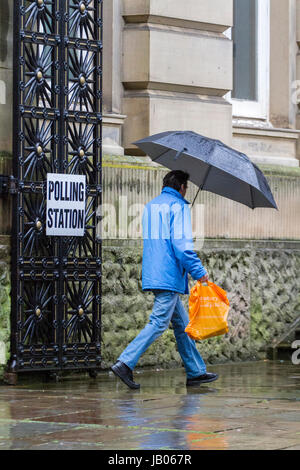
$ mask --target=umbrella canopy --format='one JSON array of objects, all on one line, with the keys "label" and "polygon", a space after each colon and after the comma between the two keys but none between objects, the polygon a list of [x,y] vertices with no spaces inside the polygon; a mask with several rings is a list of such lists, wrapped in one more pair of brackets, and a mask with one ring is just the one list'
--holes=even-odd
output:
[{"label": "umbrella canopy", "polygon": [[267,181],[261,170],[245,155],[227,146],[218,140],[211,139],[190,131],[172,131],[154,135],[138,141],[134,143],[156,162],[172,170],[181,170],[189,173],[191,181],[202,190],[211,192],[243,204],[253,209],[260,207],[273,208],[278,209]]}]

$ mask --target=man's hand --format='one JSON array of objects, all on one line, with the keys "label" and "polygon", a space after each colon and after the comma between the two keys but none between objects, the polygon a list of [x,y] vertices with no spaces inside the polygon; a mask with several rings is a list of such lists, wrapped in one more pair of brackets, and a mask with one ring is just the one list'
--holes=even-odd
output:
[{"label": "man's hand", "polygon": [[208,274],[206,274],[206,275],[202,277],[202,278],[197,281],[203,283],[205,282],[208,282],[209,278]]}]

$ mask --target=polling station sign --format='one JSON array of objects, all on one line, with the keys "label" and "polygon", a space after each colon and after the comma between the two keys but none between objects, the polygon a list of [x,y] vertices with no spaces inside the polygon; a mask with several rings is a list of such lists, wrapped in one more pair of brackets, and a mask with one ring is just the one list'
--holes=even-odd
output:
[{"label": "polling station sign", "polygon": [[47,236],[84,236],[85,220],[86,192],[86,177],[82,175],[73,175],[57,174],[47,173],[47,192],[46,233]]}]

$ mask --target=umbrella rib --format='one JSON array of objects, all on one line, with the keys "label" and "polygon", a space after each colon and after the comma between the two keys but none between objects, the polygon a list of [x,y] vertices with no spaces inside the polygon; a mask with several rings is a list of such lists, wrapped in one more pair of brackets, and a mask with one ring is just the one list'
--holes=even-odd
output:
[{"label": "umbrella rib", "polygon": [[202,185],[200,187],[201,190],[203,190],[209,175],[210,171],[212,167],[212,165],[210,165],[205,175]]},{"label": "umbrella rib", "polygon": [[168,149],[157,157],[152,160],[154,162],[163,156],[171,150],[173,149],[168,148],[170,149]]}]

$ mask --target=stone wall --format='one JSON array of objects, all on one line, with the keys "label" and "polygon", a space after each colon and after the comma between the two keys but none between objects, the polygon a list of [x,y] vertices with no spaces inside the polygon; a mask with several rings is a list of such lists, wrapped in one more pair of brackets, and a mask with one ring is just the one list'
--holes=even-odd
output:
[{"label": "stone wall", "polygon": [[[274,210],[259,208],[253,211],[243,205],[206,191],[200,192],[192,211],[195,238],[258,239],[281,239],[300,240],[300,168],[259,165],[267,178],[279,210]],[[105,207],[104,214],[115,215],[116,223],[110,222],[111,230],[102,231],[103,237],[116,238],[141,238],[141,230],[136,230],[136,224],[131,223],[135,217],[141,219],[141,214],[144,204],[158,195],[161,191],[163,178],[168,170],[150,161],[144,157],[120,157],[104,156],[103,184],[104,188],[103,201]],[[193,202],[198,189],[195,185],[189,182],[186,200]],[[128,223],[127,232],[118,234],[118,224],[121,217],[127,217]]]},{"label": "stone wall", "polygon": [[9,357],[9,349],[10,327],[10,268],[9,264],[10,260],[9,251],[9,246],[6,240],[0,239],[0,374],[2,373],[4,365],[7,361]]},{"label": "stone wall", "polygon": [[258,67],[259,71],[258,83],[266,84],[266,89],[262,89],[258,107],[253,108],[253,103],[243,104],[241,109],[231,97],[231,92],[234,86],[232,28],[234,21],[234,2],[230,0],[138,0],[111,0],[104,3],[104,50],[103,101],[104,105],[103,128],[103,145],[106,153],[120,155],[125,151],[128,155],[140,155],[141,151],[132,142],[149,135],[169,130],[188,129],[221,140],[237,149],[242,150],[256,162],[270,165],[299,166],[299,95],[299,84],[300,0],[263,0],[259,1],[262,31],[259,27],[259,58],[263,61]]},{"label": "stone wall", "polygon": [[157,0],[123,0],[123,64],[122,83],[124,88],[123,105],[123,114],[127,116],[123,130],[123,145],[128,155],[142,154],[132,142],[149,135],[173,129],[189,129],[211,137],[219,139],[230,145],[232,141],[232,106],[224,97],[232,88],[232,41],[223,33],[232,26],[233,16],[233,2],[218,0],[184,0],[161,1]]},{"label": "stone wall", "polygon": [[[209,363],[261,359],[266,357],[266,351],[273,339],[283,334],[288,327],[300,314],[300,242],[207,240],[199,254],[213,281],[227,291],[231,306],[229,318],[230,330],[226,336],[198,342],[199,351]],[[131,246],[125,242],[125,246],[105,247],[104,254],[102,319],[103,325],[103,368],[107,367],[112,363],[146,323],[152,308],[153,294],[141,292],[141,269],[142,251],[141,246]],[[139,366],[149,366],[160,365],[166,367],[178,366],[181,362],[175,344],[173,332],[170,328],[152,345],[139,362]],[[188,296],[182,296],[187,307]],[[191,279],[190,286],[194,285]]]},{"label": "stone wall", "polygon": [[[282,335],[288,327],[300,314],[300,242],[283,241],[213,240],[206,240],[204,246],[199,255],[210,275],[211,280],[226,289],[231,305],[229,320],[230,332],[225,336],[197,343],[200,352],[208,363],[218,363],[262,359],[266,357],[266,351],[274,339]],[[103,369],[107,369],[127,345],[147,323],[153,304],[153,294],[142,292],[141,286],[142,258],[142,244],[137,241],[119,241],[113,246],[104,246],[103,253],[102,343]],[[10,301],[9,256],[8,237],[1,237],[0,249],[0,376],[3,369],[2,363],[8,360],[10,324],[9,326]],[[152,345],[139,362],[139,366],[178,367],[181,363],[171,327]],[[189,296],[181,296],[187,309]],[[190,279],[190,288],[195,283]]]}]

